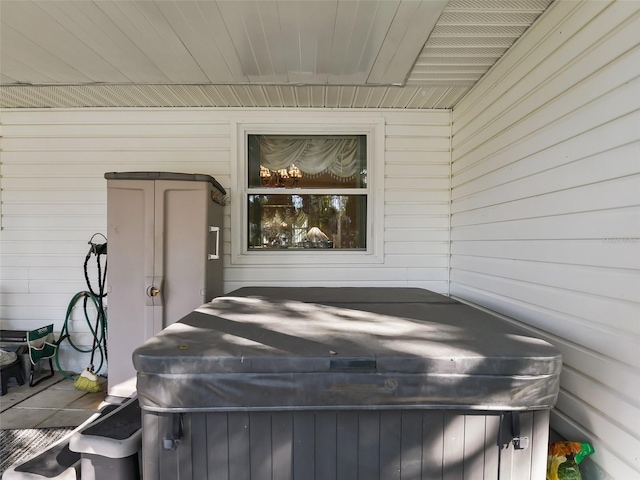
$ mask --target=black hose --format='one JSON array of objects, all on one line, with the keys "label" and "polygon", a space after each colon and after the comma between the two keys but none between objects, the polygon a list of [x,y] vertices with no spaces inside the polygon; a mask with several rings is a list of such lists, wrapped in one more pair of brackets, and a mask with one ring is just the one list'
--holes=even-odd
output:
[{"label": "black hose", "polygon": [[[102,235],[105,240],[105,244],[96,244],[92,242],[94,237],[102,234],[95,234],[89,241],[91,247],[85,258],[84,267],[85,279],[90,292],[98,299],[98,315],[96,321],[96,329],[97,331],[101,318],[106,331],[106,316],[103,305],[103,298],[107,296],[105,292],[107,269],[107,263],[105,260],[105,265],[104,272],[101,271],[101,267],[100,256],[107,254],[107,247],[106,238]],[[88,273],[88,263],[93,253],[96,257],[98,276],[98,292],[94,291],[91,284]],[[94,335],[94,340],[93,344],[89,370],[93,373],[93,363],[97,340],[97,336]],[[103,342],[104,356],[107,360],[107,347],[105,338]]]},{"label": "black hose", "polygon": [[[107,270],[107,263],[105,259],[103,272],[100,257],[107,254],[106,236],[98,233],[93,235],[89,241],[90,249],[86,256],[84,264],[84,275],[89,291],[83,291],[74,295],[68,306],[58,345],[64,340],[68,340],[70,345],[78,352],[91,354],[89,369],[93,374],[99,372],[107,358],[107,345],[106,341],[107,319],[103,304],[103,298],[107,295],[105,291]],[[83,306],[84,316],[93,338],[93,343],[90,349],[82,349],[73,342],[69,330],[69,321],[74,307],[80,299],[83,299]],[[98,275],[98,291],[94,290],[88,275],[88,264],[92,255],[96,256]],[[90,321],[87,309],[90,298],[97,311],[94,327]],[[61,368],[59,360],[59,349],[56,349],[55,359],[57,368],[63,376],[69,379],[74,379]],[[95,351],[100,352],[100,364],[94,372]],[[94,244],[93,240],[97,234],[106,239],[104,244]]]},{"label": "black hose", "polygon": [[[99,309],[98,299],[90,292],[86,291],[82,291],[75,294],[68,305],[63,326],[58,343],[59,345],[62,341],[67,340],[73,349],[82,353],[94,353],[95,348],[84,349],[74,343],[71,336],[68,326],[73,309],[78,302],[83,299],[83,309],[85,320],[94,339],[98,338],[97,344],[97,348],[100,353],[100,362],[96,371],[100,371],[106,358],[105,353],[101,346],[105,339],[106,328],[105,319],[98,316],[101,324],[95,330],[89,316],[87,308],[89,300],[91,300],[96,309]],[[75,379],[61,368],[59,360],[59,354],[60,348],[56,349],[55,360],[58,371],[67,379],[73,380]]]}]

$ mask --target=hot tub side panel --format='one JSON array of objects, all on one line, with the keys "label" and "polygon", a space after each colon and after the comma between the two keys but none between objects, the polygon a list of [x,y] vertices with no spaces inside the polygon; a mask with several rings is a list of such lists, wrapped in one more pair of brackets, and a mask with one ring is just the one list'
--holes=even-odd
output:
[{"label": "hot tub side panel", "polygon": [[467,480],[491,478],[502,480],[538,480],[545,477],[549,410],[519,412],[520,435],[529,439],[527,448],[515,449],[513,441],[511,413],[440,410],[323,410],[319,411],[264,411],[188,413],[176,414],[143,411],[143,464],[144,480],[194,480],[215,479],[238,480]]}]

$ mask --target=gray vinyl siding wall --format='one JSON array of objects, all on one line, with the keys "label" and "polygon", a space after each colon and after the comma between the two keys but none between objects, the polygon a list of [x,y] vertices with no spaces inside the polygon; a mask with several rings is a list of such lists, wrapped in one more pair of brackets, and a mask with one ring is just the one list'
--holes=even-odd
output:
[{"label": "gray vinyl siding wall", "polygon": [[[210,174],[231,192],[232,151],[230,129],[232,118],[251,120],[253,114],[263,117],[267,114],[318,118],[323,115],[342,116],[347,124],[355,110],[291,110],[139,109],[19,110],[2,110],[0,148],[0,181],[2,208],[0,239],[0,317],[2,328],[30,329],[52,322],[60,332],[68,304],[75,293],[86,289],[83,266],[89,240],[95,232],[106,234],[106,182],[102,176],[109,171],[169,171]],[[384,225],[377,225],[377,233],[384,238],[384,263],[340,265],[231,265],[229,253],[232,240],[230,208],[225,208],[224,235],[225,292],[246,285],[413,286],[448,294],[450,111],[414,111],[402,112],[378,110],[355,113],[360,117],[384,118],[386,132],[385,149],[376,168],[384,169]],[[75,310],[70,327],[73,332],[87,332],[88,328],[80,311]],[[80,354],[68,360],[79,371],[86,367]],[[96,279],[95,263],[91,259],[90,279]],[[90,345],[91,337],[80,337],[80,344]]]},{"label": "gray vinyl siding wall", "polygon": [[612,479],[640,478],[640,226],[640,2],[556,2],[521,40],[453,111],[452,170],[451,294],[523,322],[563,350],[564,362],[559,401],[551,416],[551,425],[569,440],[589,440],[597,449],[593,459]]}]

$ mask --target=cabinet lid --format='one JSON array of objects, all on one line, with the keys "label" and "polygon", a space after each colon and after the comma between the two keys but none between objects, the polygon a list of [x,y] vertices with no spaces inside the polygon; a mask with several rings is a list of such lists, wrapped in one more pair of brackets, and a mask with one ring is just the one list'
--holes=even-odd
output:
[{"label": "cabinet lid", "polygon": [[137,171],[135,172],[108,172],[103,176],[108,180],[165,180],[186,181],[207,182],[211,184],[224,195],[226,194],[226,190],[220,185],[214,177],[204,174],[195,174],[168,172]]}]

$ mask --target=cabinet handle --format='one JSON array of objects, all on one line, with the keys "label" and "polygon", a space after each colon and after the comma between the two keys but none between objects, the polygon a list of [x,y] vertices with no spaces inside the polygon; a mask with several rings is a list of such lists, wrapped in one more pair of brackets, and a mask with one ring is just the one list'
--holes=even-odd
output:
[{"label": "cabinet handle", "polygon": [[211,233],[215,232],[216,236],[215,245],[215,253],[209,253],[207,258],[209,259],[207,260],[214,260],[219,259],[219,249],[220,231],[220,227],[213,226],[209,226],[209,232]]}]

